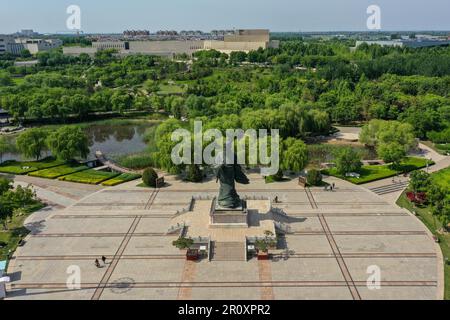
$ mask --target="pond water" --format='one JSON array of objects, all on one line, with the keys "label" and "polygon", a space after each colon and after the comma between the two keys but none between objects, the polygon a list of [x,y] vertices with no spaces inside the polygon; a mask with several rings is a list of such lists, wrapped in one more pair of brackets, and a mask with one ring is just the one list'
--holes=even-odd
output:
[{"label": "pond water", "polygon": [[[120,125],[95,124],[88,126],[84,129],[88,137],[90,153],[87,159],[91,159],[95,158],[95,152],[100,151],[108,157],[114,158],[114,157],[141,152],[148,146],[144,141],[145,131],[156,124],[150,124],[128,124]],[[25,159],[19,154],[13,154],[9,153],[3,155],[3,161],[8,160],[15,160],[22,161],[31,159]],[[48,151],[45,156],[51,155]]]}]

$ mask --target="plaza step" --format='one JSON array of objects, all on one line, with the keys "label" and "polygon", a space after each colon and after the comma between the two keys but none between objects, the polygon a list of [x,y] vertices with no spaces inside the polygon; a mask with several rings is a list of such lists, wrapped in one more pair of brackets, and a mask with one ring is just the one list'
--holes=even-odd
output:
[{"label": "plaza step", "polygon": [[246,256],[245,252],[246,248],[244,242],[213,242],[212,261],[246,261]]},{"label": "plaza step", "polygon": [[403,190],[404,188],[408,186],[409,182],[405,181],[405,182],[387,185],[374,188],[371,188],[370,190],[375,193],[379,195],[382,195],[391,193]]}]

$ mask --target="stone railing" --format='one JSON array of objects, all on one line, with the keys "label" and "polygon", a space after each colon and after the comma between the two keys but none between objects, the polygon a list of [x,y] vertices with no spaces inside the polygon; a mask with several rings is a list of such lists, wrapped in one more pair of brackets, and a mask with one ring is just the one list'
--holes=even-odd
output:
[{"label": "stone railing", "polygon": [[178,232],[179,233],[179,237],[183,237],[185,231],[186,225],[185,223],[181,223],[183,224],[178,224],[170,227],[167,232],[168,235],[173,234]]}]

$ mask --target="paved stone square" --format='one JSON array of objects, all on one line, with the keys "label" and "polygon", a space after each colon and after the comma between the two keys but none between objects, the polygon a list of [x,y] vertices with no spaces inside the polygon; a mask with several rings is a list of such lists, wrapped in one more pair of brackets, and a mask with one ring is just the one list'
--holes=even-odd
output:
[{"label": "paved stone square", "polygon": [[[253,300],[284,299],[441,299],[442,274],[438,267],[442,262],[442,257],[425,226],[409,213],[386,202],[379,196],[363,188],[332,178],[327,178],[338,186],[334,192],[327,192],[320,188],[303,189],[294,181],[268,184],[252,173],[250,185],[238,186],[239,195],[251,199],[278,198],[282,202],[273,205],[284,212],[276,217],[278,221],[290,226],[290,232],[278,239],[283,248],[274,252],[273,261],[210,261],[190,262],[185,260],[184,254],[170,244],[178,237],[166,233],[175,221],[191,220],[193,229],[213,238],[224,232],[220,240],[226,241],[225,230],[211,232],[200,225],[194,226],[199,217],[192,215],[204,209],[206,214],[211,199],[216,195],[219,186],[213,181],[197,184],[185,183],[167,176],[169,186],[158,190],[136,187],[136,182],[112,188],[93,189],[90,196],[82,197],[66,208],[54,211],[45,219],[33,225],[33,232],[26,239],[26,244],[17,250],[8,270],[13,282],[8,285],[8,299],[249,299]],[[81,271],[81,290],[67,289],[68,270],[69,266],[78,266]],[[381,273],[381,290],[370,290],[367,286],[369,266],[378,266]],[[252,222],[254,226],[262,226],[276,216],[270,214],[267,218]],[[95,267],[94,260],[107,256],[107,264],[99,268]],[[264,214],[265,208],[258,206],[258,200],[248,203]],[[193,197],[197,198],[194,211],[188,212]]]}]

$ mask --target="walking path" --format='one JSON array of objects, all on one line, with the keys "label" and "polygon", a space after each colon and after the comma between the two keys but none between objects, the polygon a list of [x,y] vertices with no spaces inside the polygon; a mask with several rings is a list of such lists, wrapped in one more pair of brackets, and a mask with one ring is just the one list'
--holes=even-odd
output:
[{"label": "walking path", "polygon": [[28,216],[24,222],[24,226],[33,232],[40,229],[46,220],[57,211],[62,210],[75,204],[85,197],[101,189],[103,187],[65,182],[57,180],[52,180],[27,176],[14,176],[14,187],[20,186],[25,187],[30,186],[36,193],[37,197],[47,204],[48,206]]}]

